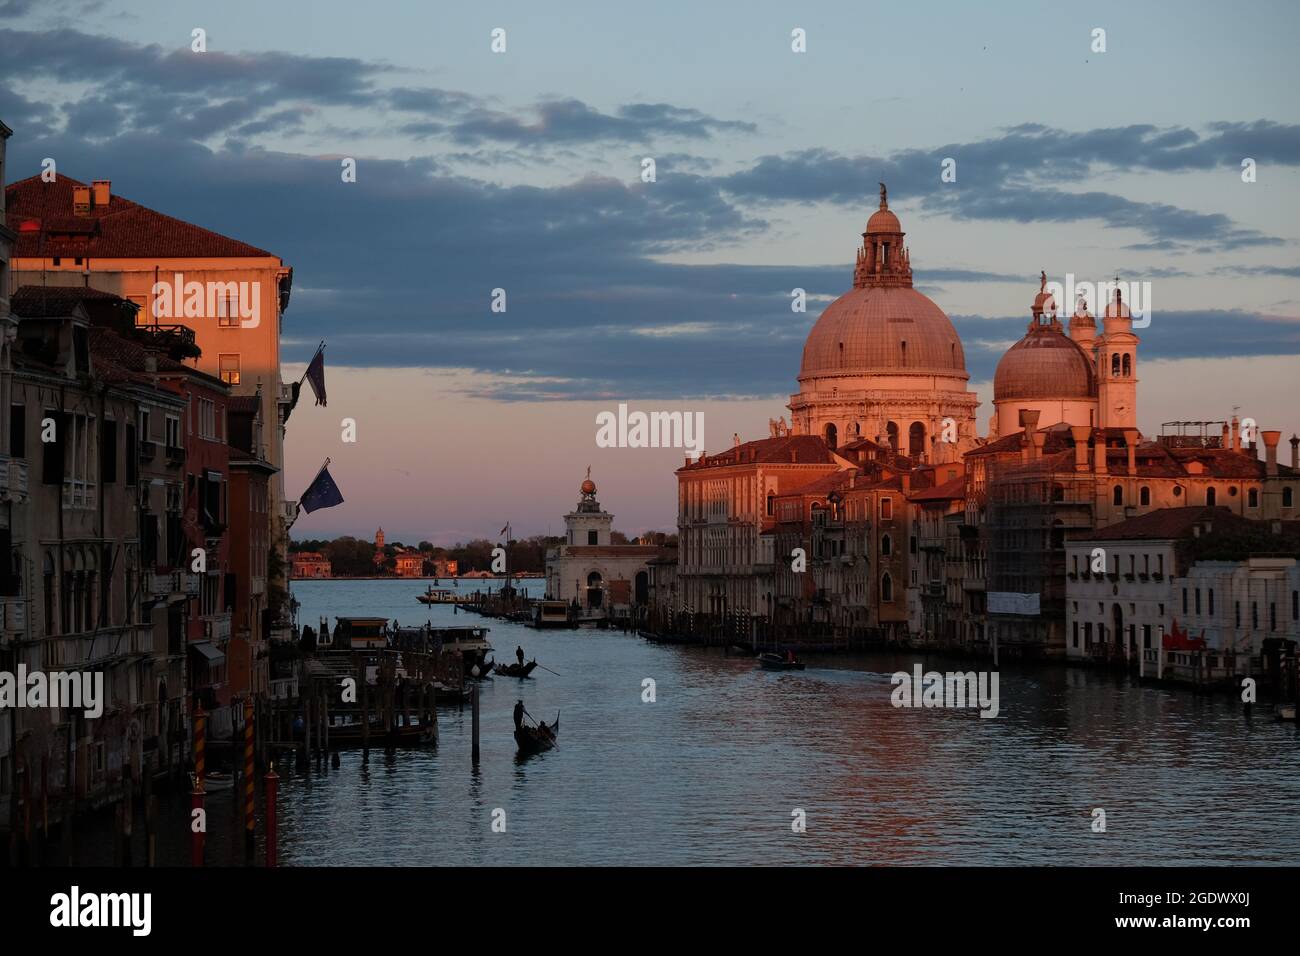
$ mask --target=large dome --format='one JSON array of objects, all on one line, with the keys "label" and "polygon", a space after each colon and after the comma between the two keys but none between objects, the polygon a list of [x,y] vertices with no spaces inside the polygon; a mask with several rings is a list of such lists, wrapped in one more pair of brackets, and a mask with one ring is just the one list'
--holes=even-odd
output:
[{"label": "large dome", "polygon": [[961,341],[949,319],[933,301],[911,287],[873,287],[854,288],[830,304],[815,324],[806,341],[799,378],[880,373],[940,373],[967,378]]},{"label": "large dome", "polygon": [[1043,326],[1031,330],[1004,354],[997,367],[994,380],[994,400],[1045,399],[1062,400],[1096,398],[1091,362],[1080,346],[1052,326]]}]

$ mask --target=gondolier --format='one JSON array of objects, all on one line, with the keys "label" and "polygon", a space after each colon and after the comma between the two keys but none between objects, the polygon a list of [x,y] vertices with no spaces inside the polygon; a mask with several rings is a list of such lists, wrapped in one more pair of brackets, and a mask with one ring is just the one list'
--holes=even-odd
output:
[{"label": "gondolier", "polygon": [[521,730],[523,725],[524,706],[522,700],[519,700],[514,708],[514,720],[515,728],[517,732]]},{"label": "gondolier", "polygon": [[524,652],[521,646],[517,646],[516,653],[517,660],[519,665],[522,665],[524,662]]}]

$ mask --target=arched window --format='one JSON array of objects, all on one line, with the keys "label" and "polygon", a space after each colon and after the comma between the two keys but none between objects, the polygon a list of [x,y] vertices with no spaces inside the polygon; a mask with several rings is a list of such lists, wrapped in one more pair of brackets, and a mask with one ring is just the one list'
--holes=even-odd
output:
[{"label": "arched window", "polygon": [[1282,506],[1285,508],[1289,508],[1293,506],[1293,489],[1289,486],[1282,489]]},{"label": "arched window", "polygon": [[924,424],[920,422],[913,422],[909,429],[909,456],[915,458],[920,458],[924,456],[925,448],[926,429]]},{"label": "arched window", "polygon": [[1130,377],[1132,369],[1131,366],[1131,358],[1130,354],[1126,353],[1122,356],[1122,373],[1124,377]]},{"label": "arched window", "polygon": [[891,603],[893,600],[893,588],[891,575],[884,573],[881,579],[881,601],[885,603]]},{"label": "arched window", "polygon": [[1054,483],[1052,487],[1052,501],[1056,502],[1060,502],[1064,501],[1065,493],[1064,486],[1058,483]]},{"label": "arched window", "polygon": [[895,453],[898,453],[899,443],[899,430],[898,426],[895,422],[889,421],[886,429],[888,444]]},{"label": "arched window", "polygon": [[1117,352],[1111,355],[1111,371],[1112,377],[1118,377],[1120,374],[1120,356]]},{"label": "arched window", "polygon": [[1217,493],[1215,488],[1211,487],[1206,490],[1205,502],[1206,506],[1215,506],[1217,502]]},{"label": "arched window", "polygon": [[839,364],[842,368],[844,365],[844,342],[839,342],[838,347]]},{"label": "arched window", "polygon": [[883,556],[890,556],[892,553],[892,538],[887,534],[881,537],[880,544],[880,554]]},{"label": "arched window", "polygon": [[767,510],[766,512],[768,516],[773,516],[774,512],[775,496],[774,492],[769,492],[767,496]]},{"label": "arched window", "polygon": [[1253,508],[1257,508],[1259,503],[1258,498],[1258,488],[1250,488],[1248,491],[1248,507]]},{"label": "arched window", "polygon": [[837,446],[837,430],[835,424],[826,424],[824,431],[825,442],[833,451]]},{"label": "arched window", "polygon": [[1123,506],[1123,486],[1118,484],[1113,487],[1112,493],[1114,506]]},{"label": "arched window", "polygon": [[900,342],[901,364],[902,367],[907,367],[907,343],[905,339]]},{"label": "arched window", "polygon": [[1140,488],[1139,495],[1139,504],[1144,507],[1150,505],[1150,489],[1147,485]]}]

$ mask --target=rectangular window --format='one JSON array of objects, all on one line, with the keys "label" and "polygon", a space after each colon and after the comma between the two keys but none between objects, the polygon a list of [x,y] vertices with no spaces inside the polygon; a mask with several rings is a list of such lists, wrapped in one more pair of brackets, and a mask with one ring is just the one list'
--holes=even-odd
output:
[{"label": "rectangular window", "polygon": [[1079,646],[1079,621],[1073,622],[1072,635],[1072,646],[1077,649]]},{"label": "rectangular window", "polygon": [[588,545],[593,546],[598,544],[598,532],[594,530],[588,530]]},{"label": "rectangular window", "polygon": [[131,486],[137,485],[138,475],[138,451],[135,426],[129,422],[126,426],[125,459],[126,485]]},{"label": "rectangular window", "polygon": [[1201,588],[1196,588],[1194,594],[1195,612],[1198,617],[1201,613]]},{"label": "rectangular window", "polygon": [[153,570],[158,565],[158,543],[159,525],[157,515],[149,513],[141,513],[140,541],[141,567],[146,573]]},{"label": "rectangular window", "polygon": [[44,423],[48,420],[53,424],[53,441],[42,441],[42,483],[47,484],[62,484],[65,472],[66,449],[69,444],[67,433],[68,416],[57,410],[45,409],[42,418],[43,439],[46,427]]},{"label": "rectangular window", "polygon": [[10,410],[10,426],[9,453],[12,457],[26,459],[26,405],[12,404]]},{"label": "rectangular window", "polygon": [[105,419],[101,433],[100,466],[100,477],[102,482],[106,484],[115,483],[117,478],[117,446],[116,421]]},{"label": "rectangular window", "polygon": [[180,418],[172,416],[167,416],[165,420],[165,444],[170,449],[181,447]]},{"label": "rectangular window", "polygon": [[1188,589],[1184,587],[1182,590],[1182,612],[1185,616],[1188,612]]},{"label": "rectangular window", "polygon": [[228,385],[240,385],[240,357],[238,353],[219,354],[219,378]]},{"label": "rectangular window", "polygon": [[222,328],[234,328],[240,325],[239,309],[237,299],[232,296],[226,296],[218,302],[218,326]]},{"label": "rectangular window", "polygon": [[1208,612],[1209,616],[1213,617],[1215,612],[1215,608],[1214,593],[1213,589],[1209,589],[1207,593],[1208,605]]},{"label": "rectangular window", "polygon": [[886,497],[881,499],[880,506],[880,517],[883,519],[892,519],[892,498]]},{"label": "rectangular window", "polygon": [[137,424],[138,428],[138,440],[143,442],[152,440],[151,421],[151,414],[149,409],[145,408],[141,408],[138,412]]}]

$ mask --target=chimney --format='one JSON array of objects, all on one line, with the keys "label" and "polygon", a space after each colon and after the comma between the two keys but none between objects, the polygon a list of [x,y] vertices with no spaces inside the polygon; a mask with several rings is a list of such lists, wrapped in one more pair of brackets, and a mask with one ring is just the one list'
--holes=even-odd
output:
[{"label": "chimney", "polygon": [[111,195],[111,180],[95,180],[92,184],[94,206],[97,208],[107,207],[110,203]]},{"label": "chimney", "polygon": [[1140,435],[1138,429],[1125,429],[1124,434],[1127,450],[1127,473],[1131,476],[1136,476],[1136,453],[1137,445]]},{"label": "chimney", "polygon": [[1239,428],[1239,422],[1235,412],[1231,421],[1231,449],[1235,451],[1241,451],[1241,440]]},{"label": "chimney", "polygon": [[1037,427],[1041,412],[1035,409],[1020,409],[1019,414],[1019,422],[1024,430],[1023,443],[1023,460],[1028,461],[1034,460],[1041,451],[1043,436],[1037,435]]},{"label": "chimney", "polygon": [[1221,442],[1220,447],[1226,449],[1230,447],[1230,431],[1229,426],[1226,422],[1223,424]]},{"label": "chimney", "polygon": [[1300,472],[1300,437],[1294,434],[1290,441],[1292,450],[1291,455],[1291,468]]},{"label": "chimney", "polygon": [[741,445],[740,437],[738,433],[733,433],[733,447],[737,448]]},{"label": "chimney", "polygon": [[1107,443],[1103,433],[1094,444],[1095,473],[1099,475],[1104,475],[1108,473],[1107,452]]},{"label": "chimney", "polygon": [[904,493],[909,492],[911,483],[911,471],[905,471],[900,474],[901,488]]},{"label": "chimney", "polygon": [[1266,462],[1265,475],[1272,477],[1278,475],[1277,450],[1281,435],[1281,431],[1273,430],[1260,432],[1265,446],[1265,458]]},{"label": "chimney", "polygon": [[1031,437],[1033,448],[1033,456],[1035,460],[1041,459],[1043,455],[1044,446],[1046,434],[1040,431],[1034,431]]},{"label": "chimney", "polygon": [[1087,446],[1089,434],[1091,429],[1087,426],[1071,426],[1070,430],[1074,442],[1075,458],[1075,472],[1086,472],[1088,468],[1087,454],[1088,450]]},{"label": "chimney", "polygon": [[73,187],[73,215],[77,217],[85,217],[89,216],[91,207],[91,192],[90,187],[82,186],[78,185]]}]

